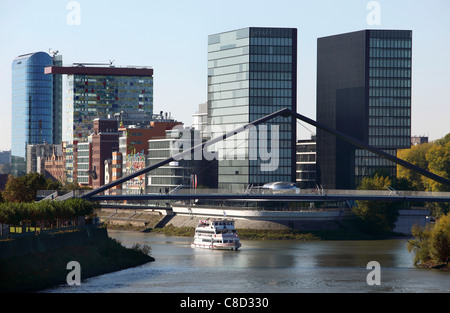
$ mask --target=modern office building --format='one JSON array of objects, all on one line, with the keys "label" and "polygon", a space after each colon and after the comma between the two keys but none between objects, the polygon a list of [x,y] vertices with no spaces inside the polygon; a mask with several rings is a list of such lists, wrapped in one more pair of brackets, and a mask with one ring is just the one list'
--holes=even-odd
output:
[{"label": "modern office building", "polygon": [[208,103],[206,102],[204,103],[199,104],[199,109],[192,116],[192,128],[196,129],[196,130],[200,131],[201,135],[202,138],[209,139],[208,136],[207,125],[208,127]]},{"label": "modern office building", "polygon": [[[117,175],[127,175],[145,167],[149,150],[149,140],[166,138],[166,131],[171,130],[178,125],[182,125],[182,123],[164,118],[155,119],[145,126],[137,127],[134,125],[128,125],[128,127],[118,127],[121,134],[119,138],[119,149],[122,162],[121,166],[122,171],[114,172],[114,154],[112,159],[113,167],[113,180],[122,177]],[[146,188],[146,175],[144,174],[125,182],[121,187],[124,193],[129,194],[139,194],[145,192]]]},{"label": "modern office building", "polygon": [[296,158],[297,174],[296,181],[300,188],[316,188],[317,184],[316,177],[316,140],[314,135],[311,139],[307,140],[298,140],[297,143],[297,160]]},{"label": "modern office building", "polygon": [[[296,112],[297,100],[297,29],[289,28],[269,28],[252,27],[211,35],[208,39],[208,125],[211,130],[211,138],[284,108],[288,108]],[[256,186],[275,181],[284,181],[295,182],[296,119],[280,117],[269,122],[266,130],[257,133],[267,135],[267,151],[277,152],[270,161],[259,153],[259,145],[257,150],[248,139],[248,133],[236,136],[212,148],[218,152],[219,166],[219,188],[231,191],[242,191],[252,185]],[[271,137],[276,143],[272,146]],[[254,152],[258,155],[249,155]]]},{"label": "modern office building", "polygon": [[[217,188],[217,160],[196,159],[194,151],[191,155],[176,160],[147,173],[147,193],[161,193],[171,192],[176,189],[188,188],[193,190],[199,188]],[[166,138],[152,139],[147,142],[149,143],[148,156],[146,166],[152,166],[189,148],[199,143],[196,141],[201,139],[200,131],[192,128],[186,128],[178,127],[171,130],[166,130]]]},{"label": "modern office building", "polygon": [[44,69],[55,64],[62,64],[62,57],[55,54],[53,57],[44,52],[36,52],[28,54],[21,55],[14,59],[12,65],[12,134],[11,138],[12,152],[12,174],[16,176],[22,175],[26,173],[26,157],[27,145],[42,144],[61,144],[61,138],[60,129],[61,117],[62,103],[58,97],[61,93],[62,83],[60,79],[55,79],[53,75],[45,75]]},{"label": "modern office building", "polygon": [[77,63],[70,67],[52,66],[45,69],[45,74],[52,74],[67,75],[66,88],[66,97],[63,132],[64,140],[71,143],[87,141],[88,136],[92,133],[92,121],[96,118],[112,116],[122,111],[139,112],[142,116],[146,115],[151,117],[153,113],[153,69],[145,67],[125,67],[105,66]]},{"label": "modern office building", "polygon": [[[92,137],[89,141],[81,142],[76,145],[77,149],[76,156],[73,155],[75,161],[72,164],[72,172],[73,178],[72,182],[78,182],[79,185],[84,186],[92,186],[93,182],[93,173],[97,173],[97,169],[92,166]],[[67,169],[67,163],[66,166]]]},{"label": "modern office building", "polygon": [[92,166],[91,171],[95,171],[95,177],[97,178],[92,180],[92,187],[95,189],[104,185],[105,181],[105,161],[112,158],[112,154],[119,151],[119,136],[117,120],[113,118],[96,118],[93,123],[93,134],[91,135],[92,141]]},{"label": "modern office building", "polygon": [[[362,30],[318,39],[317,56],[317,121],[395,156],[397,149],[409,148],[411,143],[411,78],[412,56],[412,30]],[[360,183],[363,177],[371,176],[378,172],[396,176],[395,164],[365,150],[357,148],[319,129],[317,133],[317,160],[321,183],[324,188],[353,189]]]},{"label": "modern office building", "polygon": [[429,138],[425,136],[412,136],[411,139],[411,144],[412,146],[424,144],[429,142]]}]

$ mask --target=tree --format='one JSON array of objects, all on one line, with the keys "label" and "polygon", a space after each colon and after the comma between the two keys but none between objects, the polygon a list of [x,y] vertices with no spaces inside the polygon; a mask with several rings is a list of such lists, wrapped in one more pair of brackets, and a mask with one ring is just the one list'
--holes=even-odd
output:
[{"label": "tree", "polygon": [[7,183],[3,192],[3,196],[5,200],[12,202],[32,202],[36,200],[37,190],[55,190],[60,187],[60,183],[50,179],[46,179],[44,175],[37,173],[30,173],[20,177],[9,176]]},{"label": "tree", "polygon": [[447,267],[450,257],[450,215],[448,214],[438,219],[434,227],[431,227],[430,224],[424,227],[413,225],[412,232],[414,239],[409,240],[407,245],[408,251],[414,253],[414,265],[424,265],[428,263],[435,265],[445,264]]},{"label": "tree", "polygon": [[[392,231],[398,216],[398,210],[401,204],[392,202],[378,201],[357,201],[357,206],[351,210],[360,218],[367,232],[376,235],[380,235],[386,232]],[[392,185],[391,179],[389,177],[385,177],[374,174],[376,175],[372,178],[365,177],[358,189],[363,190],[383,190]]]},{"label": "tree", "polygon": [[[409,149],[399,150],[397,156],[399,158],[423,169],[428,171],[428,162],[426,156],[429,150],[432,146],[432,144],[420,144],[422,145],[413,146]],[[407,179],[411,184],[413,189],[418,191],[425,190],[425,187],[422,180],[422,176],[418,173],[398,165],[397,168],[397,177]]]},{"label": "tree", "polygon": [[[450,141],[449,141],[443,145],[436,144],[431,147],[426,154],[426,159],[428,163],[428,167],[429,171],[441,177],[449,179],[450,177]],[[422,178],[423,182],[425,186],[427,191],[450,191],[450,186],[443,185],[428,178]]]}]

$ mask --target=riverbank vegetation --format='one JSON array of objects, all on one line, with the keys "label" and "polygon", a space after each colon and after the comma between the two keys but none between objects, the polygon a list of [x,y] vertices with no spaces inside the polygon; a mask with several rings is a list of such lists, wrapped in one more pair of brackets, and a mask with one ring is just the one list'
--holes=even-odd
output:
[{"label": "riverbank vegetation", "polygon": [[414,226],[412,231],[414,239],[409,240],[407,245],[408,251],[414,253],[414,264],[417,266],[427,268],[436,268],[450,270],[449,260],[450,262],[450,214],[446,214],[436,221],[435,225],[429,224],[425,227]]},{"label": "riverbank vegetation", "polygon": [[[357,205],[352,208],[353,213],[359,218],[360,229],[364,229],[365,233],[370,234],[376,237],[382,237],[393,230],[398,217],[398,211],[402,208],[404,204],[390,201],[356,201]],[[363,179],[361,184],[357,189],[364,190],[382,190],[389,186],[393,185],[391,178],[376,173],[373,177],[367,177]]]},{"label": "riverbank vegetation", "polygon": [[[291,228],[287,229],[237,229],[238,233],[241,240],[300,240],[304,241],[327,240],[365,240],[380,239],[368,233],[366,233],[360,223],[356,221],[340,222],[335,229],[308,231],[302,231]],[[163,234],[167,236],[172,236],[193,237],[195,232],[195,227],[176,227],[172,225],[168,225],[164,227],[145,230],[148,232],[159,234]],[[139,229],[134,228],[130,225],[124,228],[123,226],[108,225],[108,228],[120,230],[137,231],[142,231]],[[394,237],[401,236],[398,234],[388,233],[389,236]]]},{"label": "riverbank vegetation", "polygon": [[0,293],[34,292],[66,283],[66,278],[70,271],[67,268],[67,264],[72,261],[77,261],[81,267],[81,277],[82,281],[88,278],[141,265],[155,260],[149,255],[150,247],[136,245],[131,248],[126,248],[118,241],[107,236],[103,238],[93,241],[89,241],[82,245],[70,246],[53,250],[0,260]]},{"label": "riverbank vegetation", "polygon": [[35,230],[43,231],[50,228],[57,228],[66,225],[76,226],[79,217],[92,217],[94,210],[98,208],[98,204],[79,198],[74,198],[62,201],[57,201],[45,200],[38,202],[26,203],[8,202],[0,203],[0,224],[10,225],[13,230],[19,225],[23,230],[20,232],[26,232],[29,227]]}]

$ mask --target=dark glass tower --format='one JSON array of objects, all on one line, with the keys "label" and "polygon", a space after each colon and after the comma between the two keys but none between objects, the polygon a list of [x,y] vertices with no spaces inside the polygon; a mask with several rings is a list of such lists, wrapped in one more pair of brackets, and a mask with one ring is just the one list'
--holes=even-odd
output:
[{"label": "dark glass tower", "polygon": [[[53,81],[53,76],[44,74],[45,67],[53,65],[53,58],[43,51],[19,56],[12,62],[12,149],[11,170],[13,175],[18,176],[22,175],[26,173],[26,157],[27,145],[32,144],[54,144],[54,123],[61,123],[61,120],[57,121],[60,116],[54,117],[55,110],[60,112],[62,108],[57,108],[54,102],[54,89],[57,87],[61,88],[61,82],[58,83]],[[59,106],[61,106],[61,101],[59,101]]]},{"label": "dark glass tower", "polygon": [[[410,148],[411,122],[411,78],[412,56],[412,30],[364,30],[355,32],[327,37],[318,39],[317,66],[317,121],[338,130],[395,156],[397,149]],[[395,176],[397,171],[395,164],[364,150],[358,149],[328,133],[317,130],[317,159],[320,176],[319,182],[326,188],[353,189],[360,183],[363,177],[371,176],[378,172]]]},{"label": "dark glass tower", "polygon": [[[229,131],[266,115],[287,107],[296,112],[297,86],[297,29],[289,28],[265,28],[251,27],[208,36],[208,124],[211,128],[212,136]],[[249,156],[249,147],[248,134],[236,136],[216,148],[219,153],[219,188],[235,191],[245,190],[249,185],[258,186],[269,182],[282,181],[295,182],[296,121],[292,118],[279,117],[267,125],[267,133],[268,151],[277,151],[276,160],[264,160],[259,153],[256,159]],[[278,125],[278,137],[275,145],[271,147],[273,125]],[[263,167],[270,162],[274,166]],[[260,135],[263,129],[259,128],[258,134]]]}]

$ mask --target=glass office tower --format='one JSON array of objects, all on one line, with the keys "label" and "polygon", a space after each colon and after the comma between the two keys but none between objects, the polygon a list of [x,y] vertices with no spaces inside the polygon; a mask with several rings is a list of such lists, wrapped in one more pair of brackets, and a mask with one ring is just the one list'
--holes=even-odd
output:
[{"label": "glass office tower", "polygon": [[[410,148],[411,124],[411,79],[412,57],[412,30],[365,30],[356,32],[321,38],[318,39],[317,89],[317,121],[329,126],[395,156],[397,149]],[[318,130],[317,135],[317,159],[321,175],[321,183],[325,188],[354,189],[365,177],[369,177],[378,172],[385,175],[396,176],[396,164],[386,160],[365,150],[357,149],[332,135]]]},{"label": "glass office tower", "polygon": [[[281,109],[288,108],[296,112],[297,84],[297,30],[290,28],[265,28],[251,27],[208,36],[208,121],[212,137],[219,135]],[[249,151],[248,132],[244,135],[237,135],[214,147],[218,153],[219,165],[219,188],[231,191],[241,191],[252,185],[257,186],[270,182],[281,181],[295,182],[296,121],[292,118],[279,117],[267,124],[267,151],[275,152],[272,160],[262,157],[260,152],[261,142],[258,142],[256,157],[251,157]],[[264,132],[264,128],[258,127],[258,141]]]},{"label": "glass office tower", "polygon": [[12,143],[11,151],[12,155],[11,164],[11,173],[17,177],[26,173],[26,153],[28,144],[53,144],[53,112],[54,108],[53,103],[53,75],[44,75],[44,68],[53,64],[53,58],[43,51],[19,56],[12,63]]},{"label": "glass office tower", "polygon": [[46,69],[47,74],[67,75],[65,93],[66,91],[66,101],[65,105],[63,129],[64,140],[70,143],[87,141],[89,136],[93,131],[93,122],[95,118],[112,116],[120,111],[140,112],[143,117],[153,115],[153,69],[142,67],[138,68],[130,67],[114,67],[86,66],[80,63],[78,66],[68,67],[54,66]]}]

